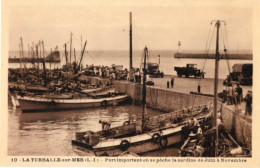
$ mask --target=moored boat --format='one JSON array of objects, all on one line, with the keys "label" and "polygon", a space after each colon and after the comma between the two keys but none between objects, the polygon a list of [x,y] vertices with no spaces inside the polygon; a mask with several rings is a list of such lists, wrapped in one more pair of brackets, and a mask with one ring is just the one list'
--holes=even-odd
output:
[{"label": "moored boat", "polygon": [[65,95],[61,97],[59,97],[48,95],[47,97],[41,96],[23,96],[18,97],[19,102],[21,110],[24,112],[29,112],[50,111],[55,111],[73,109],[104,106],[112,105],[116,105],[123,102],[127,100],[127,95],[120,95],[112,97],[101,98],[97,99],[88,98],[71,98],[71,95],[68,94],[67,96]]},{"label": "moored boat", "polygon": [[[152,130],[141,133],[141,129],[140,122],[126,124],[126,122],[121,126],[115,127],[108,130],[95,132],[88,131],[76,133],[76,139],[72,140],[72,144],[78,146],[88,149],[93,155],[100,156],[117,156],[126,151],[133,153],[140,154],[173,145],[182,142],[185,138],[185,129],[187,125],[189,117],[187,114],[183,114],[183,109],[172,113],[165,114],[151,118],[147,122],[147,124],[154,122],[156,119],[160,123],[164,122],[164,124],[159,128],[156,127]],[[193,116],[198,116],[196,117],[199,122],[203,122],[211,117],[212,108],[205,111],[206,105],[201,107],[194,107],[194,111],[192,111]],[[171,119],[177,118],[175,117],[182,115],[183,121],[178,123],[173,123]]]}]

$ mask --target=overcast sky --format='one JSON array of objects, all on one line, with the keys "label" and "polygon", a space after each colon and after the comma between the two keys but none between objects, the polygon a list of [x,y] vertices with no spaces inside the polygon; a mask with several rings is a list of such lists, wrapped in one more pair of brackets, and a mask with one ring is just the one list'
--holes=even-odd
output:
[{"label": "overcast sky", "polygon": [[[146,44],[150,50],[176,50],[178,41],[181,41],[183,50],[205,50],[207,40],[210,28],[213,30],[210,24],[211,20],[221,19],[226,21],[226,28],[222,24],[222,31],[224,36],[227,28],[227,35],[229,50],[252,49],[252,10],[249,8],[235,8],[181,7],[159,7],[146,5],[142,7],[110,6],[89,6],[83,5],[81,6],[23,6],[11,7],[9,18],[9,45],[11,50],[18,50],[19,42],[19,38],[23,36],[25,49],[28,49],[28,43],[36,42],[42,39],[45,43],[45,48],[48,50],[58,45],[60,50],[63,50],[64,43],[69,41],[71,31],[73,34],[73,47],[80,50],[80,35],[82,35],[84,40],[88,40],[87,50],[129,50],[129,12],[132,11],[133,19],[133,49],[138,50],[143,49]],[[212,43],[212,49],[215,48]]]}]

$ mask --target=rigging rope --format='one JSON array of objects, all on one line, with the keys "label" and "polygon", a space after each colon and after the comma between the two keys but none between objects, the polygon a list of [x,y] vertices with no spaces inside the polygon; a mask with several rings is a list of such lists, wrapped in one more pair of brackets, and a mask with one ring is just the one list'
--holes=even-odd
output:
[{"label": "rigging rope", "polygon": [[[209,51],[213,38],[215,30],[215,26],[214,25],[214,29],[213,29],[209,45],[208,46],[208,42],[210,35],[210,30],[209,32],[207,41],[206,46],[206,56],[203,66],[202,71],[202,73],[205,67],[205,65],[209,55]],[[192,104],[192,111],[193,109],[196,98],[197,94],[196,93]],[[200,84],[201,78],[200,78],[198,83],[198,87]]]},{"label": "rigging rope", "polygon": [[[225,54],[227,62],[228,69],[229,75],[231,73],[229,60],[229,56],[227,55],[229,55],[227,50],[225,50]],[[236,112],[238,109],[237,102],[238,104],[237,96],[236,98],[233,94],[235,101],[234,105],[235,107]],[[228,39],[227,36],[227,29],[225,24],[225,28],[226,38]],[[232,93],[234,89],[234,88],[233,84],[232,87]],[[228,40],[227,41],[226,39],[227,43],[228,43]],[[224,44],[224,39],[223,42]],[[222,34],[222,31],[221,32]],[[223,37],[223,34],[222,35]],[[224,45],[225,47],[225,44]]]},{"label": "rigging rope", "polygon": [[[211,25],[209,28],[208,35],[206,43],[206,52],[207,54],[208,44],[211,30]],[[215,25],[214,28],[215,30]]]},{"label": "rigging rope", "polygon": [[[229,75],[231,71],[230,69],[229,56],[228,50],[226,50],[225,53],[226,58],[227,62],[228,69]],[[225,24],[225,29],[226,43],[226,44],[229,49],[228,43],[227,30],[227,29]],[[224,42],[224,37],[223,39],[223,44]],[[221,30],[222,30],[222,29],[221,28]],[[222,31],[221,32],[222,34]],[[223,37],[223,34],[222,35]]]}]

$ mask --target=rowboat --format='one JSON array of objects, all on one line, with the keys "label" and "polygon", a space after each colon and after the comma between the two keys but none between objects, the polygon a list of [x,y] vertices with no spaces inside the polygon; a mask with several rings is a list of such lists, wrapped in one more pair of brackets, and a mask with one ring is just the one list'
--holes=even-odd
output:
[{"label": "rowboat", "polygon": [[85,98],[73,98],[69,96],[71,95],[64,95],[63,98],[59,98],[54,96],[49,95],[46,97],[42,96],[44,95],[36,96],[30,96],[27,95],[23,96],[19,96],[18,98],[20,106],[22,112],[29,112],[50,111],[57,111],[62,110],[75,109],[86,108],[103,106],[116,105],[121,103],[127,100],[127,95],[117,95],[112,97],[108,97],[96,99],[90,98],[89,97]]}]

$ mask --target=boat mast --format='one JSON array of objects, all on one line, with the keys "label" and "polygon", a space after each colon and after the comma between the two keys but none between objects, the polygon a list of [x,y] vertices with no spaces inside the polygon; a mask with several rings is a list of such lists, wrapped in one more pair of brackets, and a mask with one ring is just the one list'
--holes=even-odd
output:
[{"label": "boat mast", "polygon": [[[82,51],[82,34],[81,37],[81,50],[79,51]],[[78,62],[79,61],[75,62],[78,63]]]},{"label": "boat mast", "polygon": [[[31,59],[30,51],[30,47],[28,43],[28,59]],[[31,66],[32,68],[32,63]]]},{"label": "boat mast", "polygon": [[65,54],[66,64],[66,68],[68,64],[67,52],[66,48],[67,48],[66,42],[64,45],[65,49]]},{"label": "boat mast", "polygon": [[38,44],[39,46],[39,57],[42,58],[42,52],[41,54],[42,50],[41,47],[42,49],[41,45],[41,42],[40,39]]},{"label": "boat mast", "polygon": [[[23,42],[22,37],[20,37],[21,41],[21,50],[22,58],[25,60],[23,49]],[[26,68],[26,65],[23,61],[24,68]]]},{"label": "boat mast", "polygon": [[130,39],[130,50],[129,48],[130,52],[130,54],[129,52],[130,56],[130,64],[129,69],[132,69],[132,12],[130,12],[130,29],[129,33]]},{"label": "boat mast", "polygon": [[33,69],[34,67],[35,69],[35,54],[34,47],[34,43],[32,42],[31,52],[32,56],[31,54],[32,58]]},{"label": "boat mast", "polygon": [[82,60],[83,58],[84,53],[86,46],[87,42],[86,40],[82,51],[81,52],[81,56],[80,61],[78,65],[78,69],[80,69]]},{"label": "boat mast", "polygon": [[42,59],[43,67],[43,73],[44,83],[44,87],[48,86],[47,85],[47,83],[46,72],[45,61],[46,60]]},{"label": "boat mast", "polygon": [[43,54],[43,58],[45,58],[45,52],[44,45],[44,41],[42,39],[42,46],[43,52],[42,50]]},{"label": "boat mast", "polygon": [[74,59],[75,61],[74,62],[76,63],[76,51],[74,47]]},{"label": "boat mast", "polygon": [[145,115],[146,101],[146,58],[148,53],[148,49],[146,46],[144,49],[144,60],[143,75],[143,93],[142,97],[143,95],[142,101],[143,99],[143,109],[142,114],[143,112],[142,117],[142,132],[146,131],[145,130],[145,121],[146,123],[145,117],[146,113]]},{"label": "boat mast", "polygon": [[218,114],[217,107],[217,102],[218,96],[217,98],[218,82],[218,76],[219,60],[219,34],[220,22],[218,19],[215,24],[216,28],[217,26],[216,43],[216,48],[215,65],[215,72],[214,89],[214,125],[216,128],[216,132],[215,149],[215,157],[219,156],[218,155],[218,132],[217,115]]},{"label": "boat mast", "polygon": [[72,33],[71,31],[70,44],[70,63],[71,65],[71,61],[72,51]]},{"label": "boat mast", "polygon": [[37,60],[36,58],[37,62],[37,71],[39,75],[39,63],[38,50],[38,45],[37,44],[35,45],[36,49],[36,56]]},{"label": "boat mast", "polygon": [[22,64],[21,51],[21,45],[19,43],[19,49],[20,63],[20,72],[22,75]]}]

